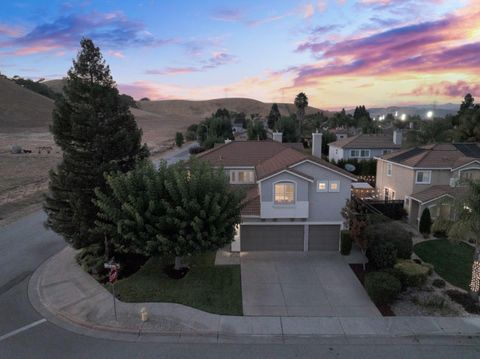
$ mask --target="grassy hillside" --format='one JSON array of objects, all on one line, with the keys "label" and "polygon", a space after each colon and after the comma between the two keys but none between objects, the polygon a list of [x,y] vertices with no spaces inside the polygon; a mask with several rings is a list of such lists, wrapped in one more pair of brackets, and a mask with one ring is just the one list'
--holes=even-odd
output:
[{"label": "grassy hillside", "polygon": [[[224,98],[218,99],[200,101],[178,100],[141,101],[137,103],[139,108],[143,110],[161,115],[169,116],[174,115],[181,116],[185,118],[191,118],[193,122],[197,122],[212,114],[219,108],[225,108],[231,111],[240,112],[244,112],[247,116],[254,113],[258,113],[263,116],[267,116],[271,108],[272,104],[246,98]],[[288,115],[296,112],[296,107],[292,104],[278,104],[281,115]],[[307,114],[318,112],[320,109],[308,107],[306,111]]]},{"label": "grassy hillside", "polygon": [[51,119],[53,107],[53,100],[22,87],[7,79],[0,78],[0,132],[8,133],[22,131],[42,131],[47,129]]},{"label": "grassy hillside", "polygon": [[44,84],[50,88],[55,92],[57,93],[61,93],[63,92],[63,88],[65,84],[65,79],[54,79],[56,80],[52,80],[44,81],[43,84]]}]

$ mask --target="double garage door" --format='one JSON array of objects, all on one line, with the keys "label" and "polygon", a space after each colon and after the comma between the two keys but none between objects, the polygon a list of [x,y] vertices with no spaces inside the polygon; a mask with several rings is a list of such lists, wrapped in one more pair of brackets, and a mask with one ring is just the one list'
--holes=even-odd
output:
[{"label": "double garage door", "polygon": [[240,229],[240,243],[241,251],[302,251],[306,248],[310,251],[339,251],[340,225],[308,225],[308,236],[304,235],[305,225],[242,225]]}]

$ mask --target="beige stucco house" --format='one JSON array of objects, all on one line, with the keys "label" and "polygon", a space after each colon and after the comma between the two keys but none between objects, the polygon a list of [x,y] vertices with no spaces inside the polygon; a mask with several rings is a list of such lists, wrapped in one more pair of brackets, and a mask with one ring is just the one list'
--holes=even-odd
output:
[{"label": "beige stucco house", "polygon": [[433,218],[441,217],[454,220],[453,201],[456,193],[461,190],[461,179],[465,178],[472,179],[480,179],[480,145],[476,143],[455,143],[453,144],[436,144],[420,147],[416,147],[391,153],[377,158],[376,190],[381,200],[404,200],[404,205],[409,217],[409,222],[413,225],[418,225],[421,214],[425,208],[429,208]]}]

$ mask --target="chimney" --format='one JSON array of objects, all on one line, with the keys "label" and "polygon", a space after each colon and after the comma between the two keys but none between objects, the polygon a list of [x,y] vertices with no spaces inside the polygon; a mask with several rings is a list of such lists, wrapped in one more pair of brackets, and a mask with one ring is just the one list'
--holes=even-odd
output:
[{"label": "chimney", "polygon": [[322,138],[323,134],[318,132],[318,130],[314,133],[312,133],[312,155],[318,158],[321,158],[322,154]]},{"label": "chimney", "polygon": [[402,139],[403,135],[401,130],[399,129],[395,129],[393,133],[393,143],[397,145],[402,145]]},{"label": "chimney", "polygon": [[281,132],[273,132],[272,135],[273,142],[274,141],[282,143],[283,141],[283,133]]}]

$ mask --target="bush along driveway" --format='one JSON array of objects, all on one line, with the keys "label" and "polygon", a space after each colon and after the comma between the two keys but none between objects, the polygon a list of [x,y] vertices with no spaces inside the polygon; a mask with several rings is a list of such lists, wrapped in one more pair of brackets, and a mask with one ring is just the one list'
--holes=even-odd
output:
[{"label": "bush along driveway", "polygon": [[432,264],[437,274],[453,285],[459,287],[468,291],[470,283],[474,249],[467,243],[451,241],[447,239],[436,239],[419,243],[414,246],[415,253],[424,261]]},{"label": "bush along driveway", "polygon": [[172,263],[172,259],[168,261],[160,258],[150,258],[139,271],[129,277],[117,282],[115,289],[117,298],[125,302],[168,302],[182,304],[212,313],[228,315],[242,315],[242,298],[240,272],[240,265],[214,266],[215,252],[203,255],[184,259],[189,264],[190,269],[186,276],[180,279],[171,279],[164,271],[165,266]]}]

